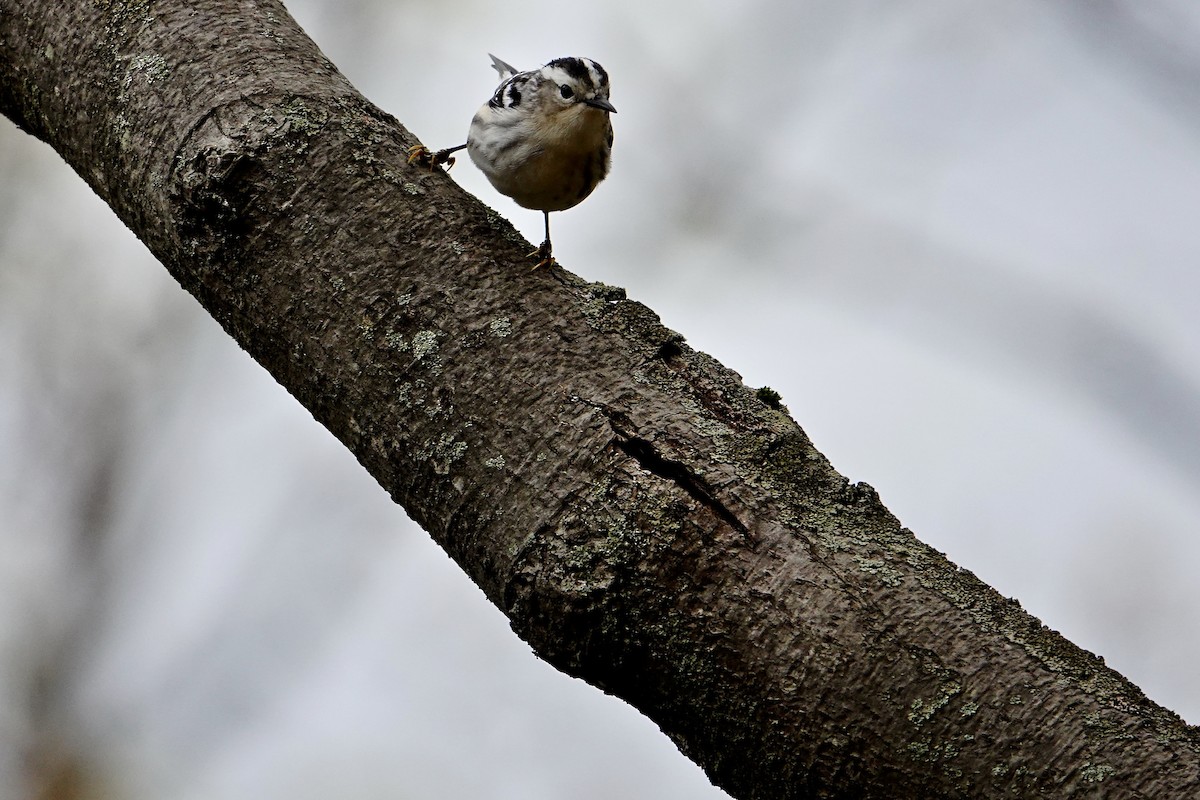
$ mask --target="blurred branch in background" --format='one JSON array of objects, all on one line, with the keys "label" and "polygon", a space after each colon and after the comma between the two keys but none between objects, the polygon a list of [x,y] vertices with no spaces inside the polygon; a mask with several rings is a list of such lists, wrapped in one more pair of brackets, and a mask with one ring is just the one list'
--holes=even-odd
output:
[{"label": "blurred branch in background", "polygon": [[1140,2],[1136,0],[1073,0],[1056,6],[1059,10],[1105,59],[1116,59],[1140,91],[1155,99],[1163,111],[1174,116],[1194,129],[1200,129],[1200,63],[1197,59],[1197,44],[1200,40],[1200,16],[1194,4],[1175,2]]}]

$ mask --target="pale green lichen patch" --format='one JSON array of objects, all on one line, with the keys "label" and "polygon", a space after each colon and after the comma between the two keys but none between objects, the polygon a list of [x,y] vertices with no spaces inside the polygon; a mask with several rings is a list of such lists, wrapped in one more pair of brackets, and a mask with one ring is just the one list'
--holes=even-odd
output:
[{"label": "pale green lichen patch", "polygon": [[412,394],[414,387],[412,383],[406,382],[398,386],[395,396],[395,400],[402,406],[407,408],[412,406],[413,402]]},{"label": "pale green lichen patch", "polygon": [[136,77],[142,77],[149,85],[164,79],[169,75],[169,69],[166,59],[160,54],[142,54],[134,57],[130,60],[128,69],[122,81],[122,89],[130,89]]},{"label": "pale green lichen patch", "polygon": [[912,702],[908,716],[909,721],[916,725],[920,725],[929,720],[937,711],[943,707],[955,696],[961,692],[963,686],[956,682],[948,682],[939,687],[936,696],[928,700],[917,699]]},{"label": "pale green lichen patch", "polygon": [[494,469],[502,469],[506,467],[506,462],[503,456],[497,456],[486,459],[484,462],[484,466]]},{"label": "pale green lichen patch", "polygon": [[315,108],[301,98],[293,97],[279,104],[278,108],[290,130],[302,134],[312,135],[317,132],[328,122],[329,112],[323,108]]},{"label": "pale green lichen patch", "polygon": [[1084,715],[1084,724],[1089,729],[1089,734],[1093,735],[1121,740],[1130,740],[1136,738],[1135,734],[1125,729],[1118,723],[1095,712]]},{"label": "pale green lichen patch", "polygon": [[979,709],[978,703],[972,702],[966,702],[962,707],[959,714],[964,717],[970,717],[977,713]]},{"label": "pale green lichen patch", "polygon": [[145,25],[154,21],[149,11],[154,4],[154,0],[103,0],[96,5],[104,9],[109,18],[108,28],[122,33],[135,25]]},{"label": "pale green lichen patch", "polygon": [[[909,743],[906,748],[909,756],[912,760],[928,763],[947,762],[957,757],[960,753],[959,748],[953,743],[939,744],[927,739],[925,740],[917,740]],[[952,773],[962,774],[957,770],[951,770]]]},{"label": "pale green lichen patch", "polygon": [[906,748],[911,759],[921,761],[927,760],[929,756],[929,743],[922,741],[915,741],[909,743]]},{"label": "pale green lichen patch", "polygon": [[509,317],[500,317],[492,320],[489,324],[489,329],[492,334],[501,338],[509,336],[512,332],[512,323]]},{"label": "pale green lichen patch", "polygon": [[447,410],[440,398],[435,396],[431,398],[431,402],[423,402],[425,416],[433,420],[441,415]]},{"label": "pale green lichen patch", "polygon": [[433,445],[429,454],[429,459],[436,474],[447,475],[453,464],[461,459],[467,453],[468,445],[464,442],[456,440],[449,434],[444,434],[439,438],[438,442]]},{"label": "pale green lichen patch", "polygon": [[514,228],[510,222],[491,208],[487,208],[485,212],[485,219],[491,229],[497,232],[506,240],[515,243],[520,243],[525,241],[518,231]]},{"label": "pale green lichen patch", "polygon": [[431,419],[446,415],[451,411],[440,397],[430,391],[429,384],[423,380],[418,380],[414,382],[401,382],[395,390],[394,399],[401,407],[415,410],[419,410]]},{"label": "pale green lichen patch", "polygon": [[1116,772],[1115,768],[1110,765],[1102,764],[1095,765],[1088,763],[1083,766],[1080,773],[1083,780],[1089,783],[1100,783]]},{"label": "pale green lichen patch", "polygon": [[876,575],[883,584],[892,587],[897,587],[903,583],[903,574],[889,565],[883,559],[856,556],[855,560],[858,564],[861,572]]},{"label": "pale green lichen patch", "polygon": [[384,343],[387,348],[403,352],[408,348],[408,344],[405,338],[402,334],[393,331],[388,333],[383,337]]},{"label": "pale green lichen patch", "polygon": [[594,299],[610,303],[615,303],[627,299],[627,291],[622,287],[610,285],[601,282],[594,282],[587,285],[588,294]]},{"label": "pale green lichen patch", "polygon": [[433,330],[422,330],[413,335],[412,344],[412,350],[414,355],[418,360],[422,360],[436,352],[438,345],[438,332]]}]

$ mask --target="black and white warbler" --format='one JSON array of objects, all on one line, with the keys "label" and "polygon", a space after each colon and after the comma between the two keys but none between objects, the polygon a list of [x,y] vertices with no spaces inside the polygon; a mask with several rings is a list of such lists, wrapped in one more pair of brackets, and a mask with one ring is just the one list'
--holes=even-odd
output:
[{"label": "black and white warbler", "polygon": [[492,97],[473,117],[466,144],[430,153],[422,144],[410,149],[409,162],[425,165],[454,164],[453,153],[466,148],[471,159],[496,189],[524,207],[544,212],[546,240],[531,256],[539,257],[535,268],[554,264],[549,229],[549,212],[569,209],[584,200],[607,175],[610,167],[613,131],[609,115],[617,111],[609,101],[609,74],[592,59],[572,57],[555,59],[537,70],[521,72],[492,55],[491,59],[502,80]]}]

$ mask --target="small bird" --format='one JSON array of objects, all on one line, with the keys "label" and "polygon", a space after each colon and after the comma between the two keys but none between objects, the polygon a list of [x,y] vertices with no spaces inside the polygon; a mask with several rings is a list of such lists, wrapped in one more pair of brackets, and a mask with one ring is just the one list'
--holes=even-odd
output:
[{"label": "small bird", "polygon": [[502,80],[491,99],[473,116],[466,144],[431,153],[421,144],[410,149],[409,162],[431,167],[454,163],[453,153],[466,148],[470,157],[495,188],[524,207],[544,212],[546,240],[532,254],[540,259],[533,269],[554,264],[549,228],[549,212],[569,209],[588,197],[610,170],[613,133],[610,116],[617,111],[609,101],[609,74],[592,59],[574,57],[558,58],[535,70],[522,72],[492,55],[493,65]]}]

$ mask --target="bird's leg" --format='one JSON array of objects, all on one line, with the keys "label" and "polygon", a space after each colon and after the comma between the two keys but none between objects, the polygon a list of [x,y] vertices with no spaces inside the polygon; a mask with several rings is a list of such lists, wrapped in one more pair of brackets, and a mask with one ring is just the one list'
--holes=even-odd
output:
[{"label": "bird's leg", "polygon": [[448,169],[454,165],[455,161],[452,154],[467,147],[465,144],[432,152],[423,145],[418,144],[409,149],[407,163],[411,165],[415,164],[421,167],[427,167],[431,170],[441,164],[446,164]]},{"label": "bird's leg", "polygon": [[537,257],[539,260],[532,269],[536,270],[543,267],[555,266],[557,263],[552,255],[552,248],[550,239],[549,224],[549,212],[544,210],[545,228],[545,239],[541,245],[534,251],[530,253],[530,257]]}]

